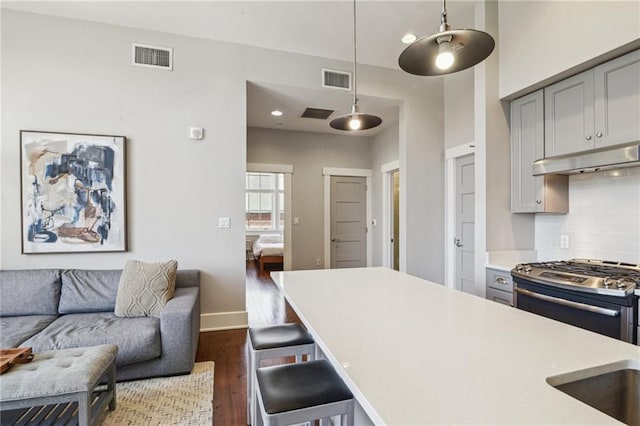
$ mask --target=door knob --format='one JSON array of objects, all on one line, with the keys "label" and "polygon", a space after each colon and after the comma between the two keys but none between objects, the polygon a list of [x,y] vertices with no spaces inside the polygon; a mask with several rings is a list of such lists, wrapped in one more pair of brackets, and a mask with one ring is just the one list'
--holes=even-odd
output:
[{"label": "door knob", "polygon": [[454,244],[458,247],[463,247],[463,244],[462,244],[460,239],[458,238],[454,238]]}]

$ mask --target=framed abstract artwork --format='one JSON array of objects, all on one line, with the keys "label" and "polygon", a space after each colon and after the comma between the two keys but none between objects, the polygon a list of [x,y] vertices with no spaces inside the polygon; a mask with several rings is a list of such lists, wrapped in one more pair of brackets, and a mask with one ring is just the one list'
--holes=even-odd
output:
[{"label": "framed abstract artwork", "polygon": [[125,151],[126,137],[118,136],[60,133],[22,130],[20,134],[21,154],[21,197],[22,253],[118,252],[127,250]]}]

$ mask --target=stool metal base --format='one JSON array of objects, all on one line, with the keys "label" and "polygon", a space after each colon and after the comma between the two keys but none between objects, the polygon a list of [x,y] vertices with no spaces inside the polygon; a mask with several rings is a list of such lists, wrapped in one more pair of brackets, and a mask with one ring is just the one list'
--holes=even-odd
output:
[{"label": "stool metal base", "polygon": [[340,426],[354,426],[354,398],[350,399],[294,410],[271,414],[266,412],[260,387],[256,382],[255,392],[258,411],[253,426],[279,426],[299,424],[319,419],[321,426],[330,425],[329,419],[340,416]]}]

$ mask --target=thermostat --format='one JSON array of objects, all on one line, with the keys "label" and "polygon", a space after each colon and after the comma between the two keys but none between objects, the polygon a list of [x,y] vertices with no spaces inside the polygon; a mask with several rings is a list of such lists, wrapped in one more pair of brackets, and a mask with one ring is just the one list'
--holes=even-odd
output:
[{"label": "thermostat", "polygon": [[190,138],[196,140],[202,140],[204,132],[203,128],[195,127],[190,127],[189,132],[190,134]]}]

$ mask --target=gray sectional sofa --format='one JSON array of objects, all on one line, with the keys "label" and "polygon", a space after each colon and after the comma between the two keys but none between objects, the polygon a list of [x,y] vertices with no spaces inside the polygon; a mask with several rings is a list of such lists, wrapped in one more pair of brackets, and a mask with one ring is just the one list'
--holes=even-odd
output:
[{"label": "gray sectional sofa", "polygon": [[178,270],[176,278],[176,288],[174,296],[164,307],[159,318],[149,317],[123,318],[113,315],[121,270],[38,269],[34,270],[10,270],[0,271],[0,348],[32,347],[35,352],[48,350],[90,346],[110,343],[119,346],[116,361],[118,381],[157,376],[175,375],[190,372],[194,363],[200,327],[200,273],[196,270]]}]

